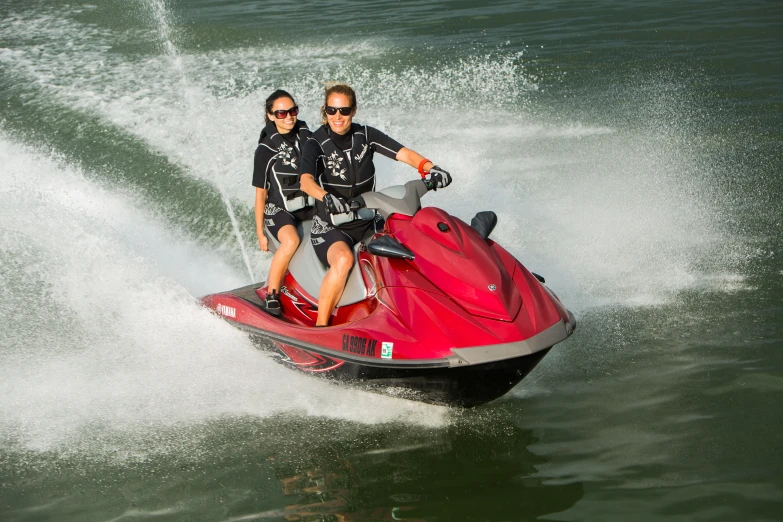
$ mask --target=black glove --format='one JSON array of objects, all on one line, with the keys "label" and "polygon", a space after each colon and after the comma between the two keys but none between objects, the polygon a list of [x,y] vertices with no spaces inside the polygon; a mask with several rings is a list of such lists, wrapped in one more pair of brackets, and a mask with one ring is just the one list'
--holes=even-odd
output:
[{"label": "black glove", "polygon": [[323,199],[323,203],[325,204],[327,211],[331,214],[340,214],[349,212],[350,208],[346,200],[339,196],[332,194],[326,194]]},{"label": "black glove", "polygon": [[431,190],[436,190],[439,188],[443,188],[447,186],[451,183],[452,179],[449,173],[438,166],[433,166],[429,171],[429,176],[428,180],[433,188]]}]

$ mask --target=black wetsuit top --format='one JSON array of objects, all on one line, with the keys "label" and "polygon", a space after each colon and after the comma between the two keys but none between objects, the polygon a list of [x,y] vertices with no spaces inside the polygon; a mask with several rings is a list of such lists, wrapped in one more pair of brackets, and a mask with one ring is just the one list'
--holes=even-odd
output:
[{"label": "black wetsuit top", "polygon": [[267,201],[278,207],[285,209],[284,198],[302,196],[299,183],[299,168],[301,164],[303,143],[311,134],[305,122],[299,119],[293,129],[287,134],[278,133],[274,122],[270,122],[261,133],[259,144],[255,152],[253,178],[252,184],[256,187],[268,190]]},{"label": "black wetsuit top", "polygon": [[[377,152],[392,159],[396,159],[396,155],[403,146],[399,143],[375,128],[353,123],[349,132],[342,135],[333,134],[327,124],[321,127],[308,138],[303,147],[300,173],[311,173],[319,185],[329,193],[339,195],[347,199],[375,189],[375,168],[373,162],[374,153]],[[316,214],[326,222],[332,222],[324,204],[316,199]]]}]

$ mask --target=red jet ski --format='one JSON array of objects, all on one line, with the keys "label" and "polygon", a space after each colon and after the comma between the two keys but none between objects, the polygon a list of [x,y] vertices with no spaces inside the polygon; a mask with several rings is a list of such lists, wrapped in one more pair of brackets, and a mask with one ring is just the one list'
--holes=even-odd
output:
[{"label": "red jet ski", "polygon": [[320,284],[327,270],[310,246],[310,221],[302,223],[300,247],[292,258],[280,292],[282,317],[274,317],[261,310],[260,303],[267,296],[264,282],[201,298],[202,303],[236,326],[261,339],[258,345],[276,351],[287,363],[303,371],[361,384],[372,389],[430,403],[473,407],[503,396],[527,375],[554,345],[568,338],[575,329],[575,319],[539,276],[534,275],[489,236],[498,219],[493,212],[479,212],[470,225],[436,207],[421,208],[420,198],[430,190],[424,180],[417,180],[360,196],[365,208],[356,210],[361,217],[372,218],[377,211],[385,220],[384,227],[356,246],[356,261],[329,327],[314,328]]}]

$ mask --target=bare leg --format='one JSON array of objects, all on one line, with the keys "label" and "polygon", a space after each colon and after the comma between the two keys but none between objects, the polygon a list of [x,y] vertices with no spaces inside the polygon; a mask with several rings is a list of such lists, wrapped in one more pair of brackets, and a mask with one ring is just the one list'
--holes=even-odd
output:
[{"label": "bare leg", "polygon": [[279,292],[283,277],[287,271],[290,260],[296,251],[300,241],[297,229],[291,225],[284,225],[278,232],[278,239],[280,242],[280,246],[274,255],[271,264],[267,283],[269,291],[274,290]]},{"label": "bare leg", "polygon": [[354,263],[354,255],[347,243],[340,241],[331,245],[327,253],[327,257],[330,267],[322,283],[319,294],[318,305],[318,314],[316,326],[324,326],[328,325],[331,314],[338,302],[344,290],[348,275]]}]

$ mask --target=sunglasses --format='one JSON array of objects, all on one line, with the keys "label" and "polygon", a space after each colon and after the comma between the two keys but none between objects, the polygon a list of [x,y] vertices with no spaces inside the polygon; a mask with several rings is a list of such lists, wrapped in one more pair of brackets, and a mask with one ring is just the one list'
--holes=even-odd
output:
[{"label": "sunglasses", "polygon": [[342,116],[349,116],[353,112],[353,108],[349,107],[340,107],[326,106],[325,111],[328,115],[335,115],[339,111]]},{"label": "sunglasses", "polygon": [[295,117],[299,114],[299,109],[296,105],[287,110],[277,110],[273,111],[274,116],[278,119],[283,119],[290,113],[291,117]]}]

